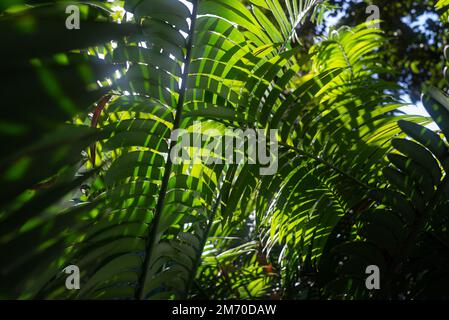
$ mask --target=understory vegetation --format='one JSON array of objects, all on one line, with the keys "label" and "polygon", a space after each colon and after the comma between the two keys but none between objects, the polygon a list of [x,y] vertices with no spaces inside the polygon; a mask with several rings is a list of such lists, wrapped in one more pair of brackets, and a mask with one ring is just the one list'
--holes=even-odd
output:
[{"label": "understory vegetation", "polygon": [[[330,7],[325,0],[182,0],[64,1],[9,0],[0,2],[1,75],[0,240],[0,299],[433,299],[449,299],[449,98],[442,84],[428,83],[422,88],[422,102],[430,117],[403,113],[403,94],[410,88],[393,80],[396,69],[384,58],[389,39],[374,20],[353,27],[341,26],[309,41],[302,32],[305,24],[321,25]],[[177,141],[171,138],[173,131],[183,128],[192,135],[212,128],[221,134],[227,129],[258,129],[265,133],[277,128],[277,172],[263,176],[260,164],[206,163],[175,162],[169,156]],[[80,290],[67,290],[65,267],[75,264],[80,270]],[[380,289],[370,291],[366,286],[366,268],[372,264],[380,269]],[[68,29],[66,6],[75,4],[80,14],[80,29]],[[447,27],[449,0],[440,0],[436,5],[442,27]],[[449,56],[441,39],[441,61],[434,61],[433,75]],[[214,141],[208,137],[187,151],[194,154]]]}]

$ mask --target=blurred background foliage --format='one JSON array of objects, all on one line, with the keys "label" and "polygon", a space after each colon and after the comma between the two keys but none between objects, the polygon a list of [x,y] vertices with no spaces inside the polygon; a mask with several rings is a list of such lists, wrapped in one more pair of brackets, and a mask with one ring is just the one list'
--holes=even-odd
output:
[{"label": "blurred background foliage", "polygon": [[[441,71],[444,67],[442,62],[442,48],[448,43],[447,34],[444,30],[447,25],[447,19],[439,19],[442,10],[438,10],[436,6],[437,0],[416,1],[412,0],[397,1],[385,0],[328,0],[326,7],[330,10],[323,18],[322,24],[316,24],[309,20],[300,26],[302,35],[301,42],[306,48],[312,45],[316,36],[322,36],[331,28],[337,28],[341,26],[355,26],[366,21],[367,17],[371,14],[366,12],[368,5],[375,5],[379,7],[382,24],[381,28],[385,33],[388,41],[384,43],[380,52],[385,62],[389,64],[395,72],[388,76],[388,80],[394,80],[403,87],[403,92],[410,96],[414,104],[420,100],[421,90],[422,85],[428,81],[440,87],[444,84]],[[250,1],[244,0],[249,5]]]}]

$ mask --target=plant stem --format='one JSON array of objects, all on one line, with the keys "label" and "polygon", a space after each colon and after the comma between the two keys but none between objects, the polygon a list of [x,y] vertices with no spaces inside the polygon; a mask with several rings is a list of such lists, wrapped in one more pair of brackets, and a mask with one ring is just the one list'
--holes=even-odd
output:
[{"label": "plant stem", "polygon": [[[175,146],[178,140],[175,137],[170,143],[170,147],[168,151],[167,160],[165,167],[164,174],[155,210],[155,214],[151,225],[148,229],[148,235],[146,243],[145,253],[141,275],[139,279],[135,293],[135,299],[139,300],[144,299],[145,293],[145,284],[147,280],[151,257],[155,246],[158,226],[163,210],[168,184],[172,169],[172,161],[170,157],[171,151]],[[182,112],[185,99],[185,95],[187,88],[187,83],[192,53],[195,27],[198,5],[198,0],[192,0],[193,7],[191,17],[191,24],[186,47],[186,55],[182,77],[182,84],[176,108],[176,114],[173,126],[173,130],[179,129],[182,117]]]}]

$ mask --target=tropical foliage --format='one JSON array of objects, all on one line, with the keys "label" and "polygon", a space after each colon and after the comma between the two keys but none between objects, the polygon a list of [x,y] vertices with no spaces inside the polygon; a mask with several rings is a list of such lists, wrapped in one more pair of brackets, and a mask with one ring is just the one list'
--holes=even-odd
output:
[{"label": "tropical foliage", "polygon": [[[425,87],[423,102],[432,118],[403,114],[398,84],[384,80],[394,71],[378,54],[386,39],[381,29],[374,28],[374,22],[332,30],[304,54],[301,29],[304,23],[321,23],[326,7],[320,0],[249,0],[249,6],[238,0],[204,0],[48,1],[9,0],[0,4],[1,69],[2,75],[1,157],[0,246],[0,298],[91,299],[283,299],[448,298],[449,236],[448,229],[449,101],[445,93],[432,86]],[[226,129],[277,129],[278,169],[274,175],[262,175],[259,164],[173,162],[169,156],[176,144],[175,129],[185,129],[196,140],[197,134],[211,128],[224,135]],[[365,267],[376,264],[381,270],[381,290],[369,291],[365,286]],[[81,290],[66,290],[64,267],[76,264],[81,272]],[[80,10],[80,30],[66,29],[67,5],[76,4]],[[185,151],[191,154],[202,152],[215,139],[211,136]],[[425,126],[435,121],[440,130],[432,131]],[[448,1],[438,3],[442,9]]]},{"label": "tropical foliage", "polygon": [[438,17],[441,12],[436,6],[437,0],[427,0],[423,1],[407,0],[398,1],[380,0],[373,1],[369,0],[329,0],[330,4],[340,7],[331,14],[340,17],[338,25],[354,26],[365,21],[368,13],[374,10],[370,5],[377,5],[382,20],[381,27],[387,39],[380,54],[385,61],[395,70],[392,74],[386,75],[387,79],[391,79],[406,84],[405,93],[416,103],[420,101],[422,85],[429,82],[439,86],[444,86],[444,78],[440,71],[444,64],[441,58],[441,44],[449,42],[445,30],[446,26],[438,22]]}]

